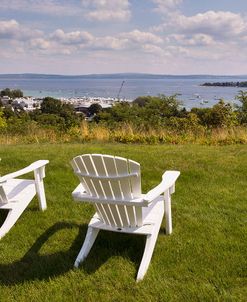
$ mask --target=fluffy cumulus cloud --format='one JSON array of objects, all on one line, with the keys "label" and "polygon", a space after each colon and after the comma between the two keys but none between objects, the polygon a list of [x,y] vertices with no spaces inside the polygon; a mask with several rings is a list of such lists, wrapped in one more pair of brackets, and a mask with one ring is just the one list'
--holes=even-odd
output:
[{"label": "fluffy cumulus cloud", "polygon": [[162,43],[163,41],[159,36],[149,32],[144,32],[137,29],[127,33],[123,33],[119,36],[130,41],[134,43],[143,44],[149,43],[158,44]]},{"label": "fluffy cumulus cloud", "polygon": [[30,43],[31,48],[43,50],[46,50],[50,48],[51,47],[51,43],[48,41],[42,38],[33,38],[35,39],[31,39],[29,43]]},{"label": "fluffy cumulus cloud", "polygon": [[207,46],[211,45],[212,46],[215,42],[211,36],[210,35],[202,34],[187,35],[181,34],[171,34],[173,35],[169,35],[166,40],[167,41],[171,43],[176,43],[180,44],[184,46],[199,46],[204,47],[202,46]]},{"label": "fluffy cumulus cloud", "polygon": [[31,51],[32,53],[39,52],[43,54],[64,54],[68,55],[85,52],[110,51],[133,51],[133,48],[140,53],[148,53],[158,55],[156,54],[162,52],[163,39],[154,33],[142,31],[136,29],[128,32],[119,33],[114,35],[95,35],[87,31],[79,30],[66,32],[62,29],[57,29],[51,33],[47,33],[26,27],[14,20],[10,20],[6,21],[0,21],[0,39],[9,40],[13,44],[14,42],[17,48],[19,44],[26,52]]},{"label": "fluffy cumulus cloud", "polygon": [[247,20],[243,18],[240,14],[236,14],[231,12],[217,11],[219,12],[211,11],[206,12],[197,14],[193,16],[188,17],[184,15],[177,15],[176,18],[170,20],[166,23],[159,27],[162,29],[169,28],[177,29],[176,31],[184,33],[197,34],[199,33],[213,36],[216,38],[230,38],[247,34]]},{"label": "fluffy cumulus cloud", "polygon": [[86,14],[86,17],[91,20],[102,21],[115,21],[113,20],[122,21],[128,21],[131,15],[129,0],[125,0],[82,0],[82,5],[88,10]]},{"label": "fluffy cumulus cloud", "polygon": [[23,40],[27,40],[31,38],[37,37],[41,37],[43,35],[42,31],[38,30],[33,30],[27,27],[20,25],[16,20],[12,19],[13,20],[0,21],[0,39],[4,39]]},{"label": "fluffy cumulus cloud", "polygon": [[159,12],[160,13],[164,13],[166,14],[172,11],[176,10],[179,5],[180,4],[184,1],[182,0],[152,0],[153,2],[156,6],[155,11]]},{"label": "fluffy cumulus cloud", "polygon": [[62,44],[84,44],[89,42],[93,40],[95,38],[89,32],[83,31],[75,31],[66,33],[61,29],[57,29],[54,33],[50,35],[50,38],[59,42]]},{"label": "fluffy cumulus cloud", "polygon": [[219,45],[223,46],[235,43],[235,44],[242,45],[242,43],[247,36],[247,19],[242,15],[225,11],[206,11],[208,12],[198,14],[191,16],[186,16],[176,12],[172,18],[167,18],[165,22],[153,28],[154,32],[161,34],[166,37],[166,41],[183,45],[203,47]]}]

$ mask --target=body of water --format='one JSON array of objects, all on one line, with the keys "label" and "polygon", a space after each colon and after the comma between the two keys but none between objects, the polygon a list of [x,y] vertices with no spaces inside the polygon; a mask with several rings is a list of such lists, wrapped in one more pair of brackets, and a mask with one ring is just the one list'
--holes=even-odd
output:
[{"label": "body of water", "polygon": [[[113,74],[108,79],[104,76],[87,77],[51,76],[40,76],[36,75],[33,77],[30,75],[0,75],[0,89],[8,88],[15,89],[21,89],[25,96],[41,97],[50,96],[59,98],[62,97],[68,98],[85,96],[96,97],[110,97],[115,98],[118,96],[121,85],[122,87],[120,94],[120,98],[124,98],[132,100],[139,96],[148,95],[154,96],[160,94],[171,95],[178,94],[178,99],[182,101],[184,106],[188,108],[197,107],[207,107],[212,106],[221,99],[231,103],[236,102],[234,99],[240,89],[236,87],[213,87],[199,86],[205,82],[229,82],[246,81],[247,77],[239,76],[163,76],[162,78],[151,76],[146,75],[142,77],[125,75],[118,75],[115,79]],[[242,88],[242,90],[247,90],[247,88]]]}]

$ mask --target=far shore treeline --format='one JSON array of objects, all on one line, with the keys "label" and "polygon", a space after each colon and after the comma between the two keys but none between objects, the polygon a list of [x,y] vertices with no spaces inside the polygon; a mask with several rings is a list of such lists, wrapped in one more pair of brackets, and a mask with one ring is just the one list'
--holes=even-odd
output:
[{"label": "far shore treeline", "polygon": [[240,104],[234,106],[221,100],[211,108],[193,108],[189,111],[184,108],[176,95],[168,96],[163,95],[155,96],[140,96],[132,102],[116,102],[112,107],[103,109],[99,104],[92,104],[85,113],[75,112],[74,107],[59,100],[49,97],[44,98],[39,108],[27,112],[22,108],[13,106],[13,98],[24,96],[21,90],[11,90],[7,88],[0,92],[2,98],[9,96],[9,103],[0,101],[0,143],[10,144],[17,143],[68,142],[72,141],[83,142],[96,140],[129,143],[171,143],[175,144],[182,143],[219,144],[247,143],[247,91],[240,91],[236,97]]},{"label": "far shore treeline", "polygon": [[242,88],[247,87],[247,81],[238,82],[240,81],[236,82],[216,82],[210,83],[212,82],[207,82],[201,85],[202,86],[207,86],[211,87],[209,86],[220,87],[237,87]]}]

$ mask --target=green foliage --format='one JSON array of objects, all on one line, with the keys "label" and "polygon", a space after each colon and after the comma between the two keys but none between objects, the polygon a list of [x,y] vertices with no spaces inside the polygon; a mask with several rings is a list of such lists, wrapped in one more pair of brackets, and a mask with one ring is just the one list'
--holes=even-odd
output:
[{"label": "green foliage", "polygon": [[175,95],[169,97],[162,95],[156,97],[148,96],[144,97],[140,97],[133,101],[133,103],[126,102],[122,102],[116,103],[111,108],[102,111],[99,115],[99,121],[107,122],[108,125],[114,125],[117,123],[124,123],[129,122],[139,126],[144,125],[148,127],[158,128],[164,125],[166,121],[166,119],[179,114],[179,103]]},{"label": "green foliage", "polygon": [[135,104],[141,107],[145,107],[147,103],[149,103],[152,97],[150,96],[139,96],[141,97],[137,97],[133,102],[133,104]]},{"label": "green foliage", "polygon": [[239,115],[239,119],[240,123],[245,124],[247,123],[247,91],[243,91],[241,90],[237,96],[236,95],[236,99],[241,103],[241,106],[237,106]]},{"label": "green foliage", "polygon": [[79,124],[80,120],[80,116],[76,115],[76,114],[72,105],[64,103],[59,100],[50,97],[46,97],[41,104],[41,111],[42,115],[45,115],[45,117],[40,117],[38,112],[36,111],[34,115],[33,116],[36,121],[40,121],[42,125],[43,124],[48,125],[50,120],[51,126],[55,126],[57,122],[59,130],[64,130]]},{"label": "green foliage", "polygon": [[51,97],[48,97],[44,98],[41,104],[41,112],[44,114],[60,114],[62,110],[62,102],[59,100]]},{"label": "green foliage", "polygon": [[[244,130],[236,137],[236,130],[238,126],[247,122],[247,93],[241,91],[238,97],[242,105],[235,110],[230,104],[226,103],[222,100],[211,108],[192,108],[191,112],[181,107],[176,95],[168,96],[163,95],[155,96],[143,96],[138,98],[132,102],[115,102],[111,108],[104,109],[98,104],[93,104],[88,108],[93,117],[93,122],[86,123],[89,127],[87,139],[106,140],[124,142],[129,143],[133,142],[148,143],[173,143],[194,142],[199,141],[203,143],[209,142],[218,143],[220,139],[213,139],[214,136],[220,136],[223,132],[216,133],[212,130],[225,129],[225,137],[222,138],[222,142],[231,143],[238,142],[245,143],[247,139]],[[64,103],[59,100],[50,97],[46,97],[41,104],[41,108],[28,113],[22,110],[12,110],[10,106],[3,107],[3,117],[7,122],[7,129],[11,134],[18,133],[25,133],[24,126],[33,121],[41,128],[53,130],[61,135],[67,135],[66,140],[74,139],[84,140],[85,136],[82,138],[80,126],[83,116],[76,114],[72,105]],[[128,130],[123,129],[127,125]]]},{"label": "green foliage", "polygon": [[218,104],[214,105],[212,109],[211,110],[211,115],[209,118],[209,124],[216,128],[218,127],[223,128],[225,128],[233,126],[237,124],[237,117],[236,112],[233,111],[233,107],[229,104],[224,103],[223,99],[222,101],[221,99]]},{"label": "green foliage", "polygon": [[102,111],[102,107],[101,105],[97,103],[94,103],[90,105],[88,109],[88,110],[91,116],[92,115],[96,115],[100,112]]},{"label": "green foliage", "polygon": [[237,113],[235,112],[233,107],[230,104],[226,103],[222,100],[221,99],[218,103],[211,108],[192,108],[191,112],[197,115],[199,119],[201,124],[207,127],[212,128],[225,128],[235,126],[239,123],[238,122]]},{"label": "green foliage", "polygon": [[29,133],[29,128],[32,123],[32,121],[31,120],[27,118],[27,120],[23,115],[22,117],[14,116],[7,119],[7,130],[9,134],[17,135],[25,135]]},{"label": "green foliage", "polygon": [[65,125],[65,119],[62,117],[55,114],[51,114],[46,113],[39,115],[38,115],[36,119],[37,122],[41,125],[54,128],[60,130],[65,130],[66,126]]},{"label": "green foliage", "polygon": [[190,131],[191,132],[198,132],[203,131],[203,127],[200,123],[200,120],[198,116],[194,113],[188,113],[186,117],[171,117],[167,123],[168,126],[172,129],[176,129],[176,131],[185,133]]},{"label": "green foliage", "polygon": [[23,97],[23,93],[20,89],[16,89],[12,90],[8,88],[3,89],[1,92],[0,90],[0,94],[1,98],[3,96],[9,96],[10,98],[14,98]]},{"label": "green foliage", "polygon": [[6,119],[5,119],[3,111],[0,110],[0,130],[6,128],[7,126]]},{"label": "green foliage", "polygon": [[226,103],[222,100],[211,108],[194,108],[188,113],[185,108],[180,108],[180,102],[177,100],[176,95],[167,97],[167,96],[162,95],[155,97],[147,96],[138,98],[131,103],[123,102],[125,103],[116,103],[112,108],[102,111],[99,115],[99,121],[106,123],[110,127],[120,123],[131,123],[136,126],[144,126],[145,129],[159,129],[166,128],[181,132],[191,131],[197,133],[203,131],[203,127],[210,129],[213,128],[223,128],[232,127],[238,125],[237,113],[230,104]]}]

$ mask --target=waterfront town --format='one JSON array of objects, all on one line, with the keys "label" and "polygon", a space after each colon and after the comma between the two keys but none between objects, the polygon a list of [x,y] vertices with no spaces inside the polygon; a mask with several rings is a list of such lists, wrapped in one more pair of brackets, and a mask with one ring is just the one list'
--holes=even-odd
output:
[{"label": "waterfront town", "polygon": [[[129,102],[133,101],[131,100],[117,98],[93,97],[83,96],[82,97],[60,98],[57,99],[64,103],[71,104],[74,108],[76,112],[82,112],[87,114],[87,109],[93,104],[97,104],[104,108],[108,108],[112,106],[114,102],[121,102],[125,101]],[[17,109],[28,111],[32,111],[36,109],[40,109],[40,106],[44,98],[37,98],[29,96],[25,97],[20,97],[12,98],[7,95],[0,97],[0,101],[3,107],[9,105],[13,110]]]}]

